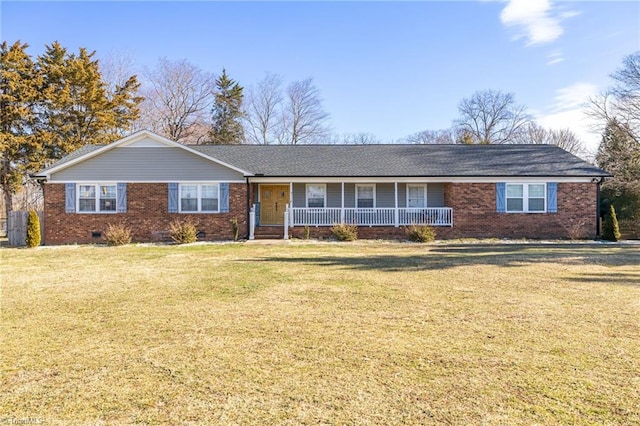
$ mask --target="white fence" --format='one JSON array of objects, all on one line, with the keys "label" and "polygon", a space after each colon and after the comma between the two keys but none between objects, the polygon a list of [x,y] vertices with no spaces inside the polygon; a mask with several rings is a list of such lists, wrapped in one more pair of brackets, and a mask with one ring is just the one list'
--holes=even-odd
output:
[{"label": "white fence", "polygon": [[414,224],[418,225],[453,226],[453,209],[446,207],[439,208],[320,208],[289,208],[289,226],[331,226],[337,223],[355,224],[359,226],[404,226]]},{"label": "white fence", "polygon": [[[13,211],[8,213],[7,228],[8,244],[11,246],[22,246],[26,245],[26,235],[28,215],[28,211]],[[37,212],[40,220],[41,241],[44,241],[44,235],[43,212]]]}]

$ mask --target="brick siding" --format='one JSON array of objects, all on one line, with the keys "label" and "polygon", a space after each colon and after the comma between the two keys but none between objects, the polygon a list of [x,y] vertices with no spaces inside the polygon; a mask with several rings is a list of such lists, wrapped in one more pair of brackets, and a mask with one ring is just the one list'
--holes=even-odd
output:
[{"label": "brick siding", "polygon": [[[495,183],[446,183],[444,189],[445,205],[453,208],[454,227],[434,227],[438,239],[463,238],[524,238],[539,239],[596,238],[596,185],[589,183],[558,183],[558,213],[496,213]],[[358,227],[359,239],[406,239],[405,227]],[[330,227],[310,227],[310,238],[330,239],[332,236]],[[297,227],[290,230],[290,235],[296,238],[304,238],[304,227]]]},{"label": "brick siding", "polygon": [[[103,243],[102,237],[91,237],[94,232],[104,232],[109,223],[124,223],[132,229],[134,242],[144,242],[167,240],[169,225],[174,219],[191,219],[204,234],[201,240],[229,240],[233,238],[231,221],[235,216],[238,220],[240,239],[248,236],[247,213],[247,186],[243,184],[230,184],[230,213],[216,214],[190,214],[168,213],[168,191],[166,183],[130,183],[127,187],[127,213],[117,214],[65,214],[65,197],[64,184],[46,184],[44,189],[45,201],[45,233],[44,244]],[[594,238],[596,222],[596,185],[589,183],[558,183],[558,213],[496,213],[495,183],[446,183],[444,189],[445,205],[453,208],[454,227],[435,227],[438,239],[467,237],[486,238]],[[405,227],[359,227],[359,239],[405,239]],[[330,227],[311,227],[310,233],[312,238],[332,238]],[[304,227],[297,227],[290,230],[290,236],[298,238],[304,238]],[[251,188],[253,199],[257,194],[256,188]]]},{"label": "brick siding", "polygon": [[91,214],[65,213],[65,184],[45,184],[44,189],[44,243],[49,245],[68,244],[100,243],[105,241],[102,237],[91,237],[96,232],[103,234],[109,224],[123,223],[131,228],[134,242],[148,242],[169,240],[169,224],[176,219],[190,219],[203,234],[200,240],[233,240],[232,218],[237,218],[240,238],[244,238],[248,235],[247,216],[247,189],[245,184],[229,184],[229,202],[230,212],[213,214],[202,213],[198,214],[168,213],[168,185],[164,183],[128,183],[127,188],[127,213]]}]

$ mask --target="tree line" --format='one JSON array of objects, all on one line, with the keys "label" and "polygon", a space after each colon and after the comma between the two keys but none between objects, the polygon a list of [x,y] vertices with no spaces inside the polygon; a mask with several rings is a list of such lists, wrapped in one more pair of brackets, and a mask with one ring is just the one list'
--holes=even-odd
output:
[{"label": "tree line", "polygon": [[[181,143],[200,144],[293,144],[336,143],[362,144],[383,143],[376,135],[365,132],[341,135],[332,133],[319,89],[311,78],[286,83],[281,75],[268,72],[254,84],[244,88],[223,69],[219,75],[205,71],[185,60],[174,61],[161,57],[154,66],[135,73],[131,62],[111,58],[98,62],[95,53],[82,48],[77,53],[71,52],[56,42],[46,46],[43,54],[34,58],[27,53],[28,44],[3,42],[0,46],[0,161],[0,178],[6,212],[12,210],[13,197],[28,181],[28,175],[86,144],[105,144],[135,130],[148,129]],[[458,102],[458,117],[448,129],[421,131],[391,142],[422,144],[445,143],[486,144],[520,143],[552,144],[578,155],[584,154],[584,144],[568,129],[557,130],[544,128],[535,121],[525,106],[517,103],[514,94],[493,90],[481,90]],[[621,68],[612,75],[616,84],[602,96],[592,100],[591,114],[602,126],[603,141],[597,156],[597,164],[631,180],[637,179],[637,155],[640,102],[639,53],[627,57]],[[627,194],[634,185],[616,183],[617,195]],[[621,157],[630,158],[621,166]]]}]

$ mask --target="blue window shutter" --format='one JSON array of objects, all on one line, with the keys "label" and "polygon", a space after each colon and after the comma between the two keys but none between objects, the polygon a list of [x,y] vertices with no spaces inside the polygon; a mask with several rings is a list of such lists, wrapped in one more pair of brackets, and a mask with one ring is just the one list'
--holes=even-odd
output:
[{"label": "blue window shutter", "polygon": [[127,183],[117,183],[117,213],[125,213],[127,210]]},{"label": "blue window shutter", "polygon": [[220,212],[229,212],[229,183],[220,183]]},{"label": "blue window shutter", "polygon": [[557,182],[548,182],[547,185],[547,212],[553,213],[557,212]]},{"label": "blue window shutter", "polygon": [[168,184],[168,213],[178,213],[178,183],[172,182]]},{"label": "blue window shutter", "polygon": [[506,212],[506,183],[502,182],[498,182],[496,185],[496,211],[500,213]]},{"label": "blue window shutter", "polygon": [[75,213],[76,209],[75,207],[76,201],[76,183],[65,183],[65,209],[66,213]]}]

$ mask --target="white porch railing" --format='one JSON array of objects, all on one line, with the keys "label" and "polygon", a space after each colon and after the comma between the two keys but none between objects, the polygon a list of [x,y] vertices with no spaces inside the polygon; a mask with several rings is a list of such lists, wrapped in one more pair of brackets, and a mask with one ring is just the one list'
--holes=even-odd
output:
[{"label": "white porch railing", "polygon": [[289,207],[289,226],[331,226],[337,223],[355,224],[359,226],[404,226],[413,224],[420,225],[443,226],[453,226],[453,209],[448,207],[430,208],[311,208],[295,208]]}]

